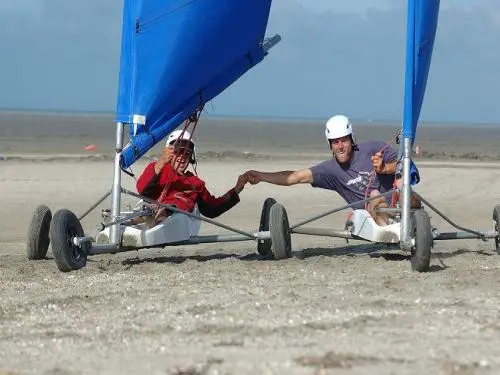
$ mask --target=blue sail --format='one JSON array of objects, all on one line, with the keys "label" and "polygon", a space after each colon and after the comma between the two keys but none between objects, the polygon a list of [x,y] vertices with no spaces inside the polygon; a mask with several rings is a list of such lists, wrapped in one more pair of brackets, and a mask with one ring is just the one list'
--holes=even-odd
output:
[{"label": "blue sail", "polygon": [[130,124],[130,143],[122,150],[121,167],[125,169],[131,165],[200,107],[218,95],[254,66],[262,61],[266,53],[263,44],[272,0],[124,0],[122,39],[116,121]]},{"label": "blue sail", "polygon": [[410,137],[412,146],[416,135],[416,132],[426,88],[437,28],[440,0],[409,0],[408,5],[407,35],[406,58],[405,91],[403,123],[403,137]]},{"label": "blue sail", "polygon": [[[437,29],[440,0],[408,0],[406,54],[405,91],[404,103],[402,136],[405,138],[410,138],[412,147],[416,136],[416,132],[426,88],[436,33]],[[412,161],[410,173],[410,184],[417,184],[420,180],[418,171]],[[402,154],[402,148],[400,148],[400,154]]]}]

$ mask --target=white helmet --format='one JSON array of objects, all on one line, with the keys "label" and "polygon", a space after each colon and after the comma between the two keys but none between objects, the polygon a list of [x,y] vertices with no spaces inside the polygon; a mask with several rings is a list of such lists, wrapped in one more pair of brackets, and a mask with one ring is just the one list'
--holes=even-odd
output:
[{"label": "white helmet", "polygon": [[167,147],[171,145],[176,141],[180,139],[183,140],[189,141],[191,145],[192,149],[192,155],[191,153],[190,163],[195,164],[196,162],[196,148],[194,142],[191,138],[191,134],[189,131],[180,129],[174,131],[167,136],[166,147]]},{"label": "white helmet", "polygon": [[343,115],[335,115],[329,119],[326,123],[325,135],[328,142],[330,140],[340,138],[350,134],[354,141],[352,124],[349,118]]}]

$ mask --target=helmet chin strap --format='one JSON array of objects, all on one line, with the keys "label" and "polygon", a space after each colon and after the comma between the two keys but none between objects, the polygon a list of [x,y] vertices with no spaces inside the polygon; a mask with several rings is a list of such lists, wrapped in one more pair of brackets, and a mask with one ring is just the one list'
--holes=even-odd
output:
[{"label": "helmet chin strap", "polygon": [[193,165],[193,169],[196,176],[197,176],[197,161],[196,161],[191,165]]},{"label": "helmet chin strap", "polygon": [[349,136],[351,137],[352,147],[353,151],[358,151],[359,149],[354,137],[353,133]]}]

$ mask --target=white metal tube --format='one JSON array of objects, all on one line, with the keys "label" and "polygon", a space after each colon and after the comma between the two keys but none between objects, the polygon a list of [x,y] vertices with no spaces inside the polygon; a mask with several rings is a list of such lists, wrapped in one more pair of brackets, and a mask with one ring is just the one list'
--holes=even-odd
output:
[{"label": "white metal tube", "polygon": [[275,35],[269,38],[266,38],[263,42],[263,49],[265,53],[266,53],[277,44],[281,41],[281,36],[278,34]]},{"label": "white metal tube", "polygon": [[[120,217],[121,189],[121,176],[120,159],[123,146],[124,132],[124,124],[118,121],[116,128],[115,162],[114,169],[114,176],[112,190],[111,194],[112,196],[112,221],[116,221]],[[120,241],[120,224],[116,224],[110,227],[110,243],[115,245],[119,245]]]},{"label": "white metal tube", "polygon": [[408,136],[403,139],[403,162],[402,185],[400,197],[401,212],[400,243],[402,250],[411,250],[411,237],[410,214],[410,197],[411,193],[410,178],[411,150],[411,140]]}]

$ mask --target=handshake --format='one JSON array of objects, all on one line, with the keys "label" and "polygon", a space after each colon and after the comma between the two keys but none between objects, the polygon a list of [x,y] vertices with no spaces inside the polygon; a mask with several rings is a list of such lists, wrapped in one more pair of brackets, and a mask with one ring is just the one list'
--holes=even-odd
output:
[{"label": "handshake", "polygon": [[261,173],[257,171],[251,170],[249,170],[239,176],[237,182],[235,186],[235,189],[237,193],[241,192],[246,184],[249,183],[253,185],[257,184],[257,183],[261,182]]}]

